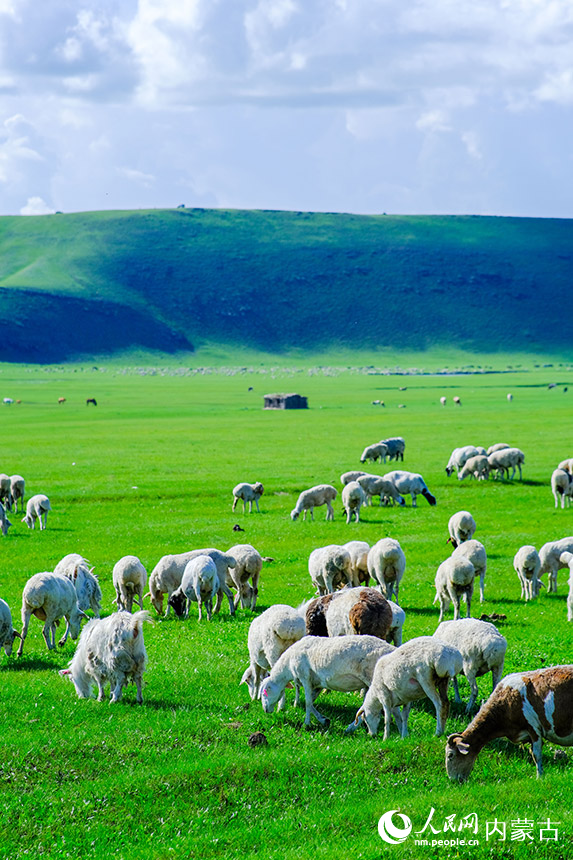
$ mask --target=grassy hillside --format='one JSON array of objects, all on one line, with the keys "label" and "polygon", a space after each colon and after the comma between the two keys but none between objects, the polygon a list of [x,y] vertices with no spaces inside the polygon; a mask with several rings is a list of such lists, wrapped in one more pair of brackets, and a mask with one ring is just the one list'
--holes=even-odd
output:
[{"label": "grassy hillside", "polygon": [[257,211],[179,209],[154,211],[89,213],[28,218],[0,218],[0,322],[11,322],[0,348],[0,360],[59,361],[81,354],[102,354],[135,347],[171,353],[211,342],[238,345],[273,353],[296,349],[318,351],[337,347],[371,349],[386,347],[417,350],[443,345],[483,352],[503,350],[564,353],[570,349],[570,336],[562,321],[571,306],[573,220],[466,217],[399,217]]}]

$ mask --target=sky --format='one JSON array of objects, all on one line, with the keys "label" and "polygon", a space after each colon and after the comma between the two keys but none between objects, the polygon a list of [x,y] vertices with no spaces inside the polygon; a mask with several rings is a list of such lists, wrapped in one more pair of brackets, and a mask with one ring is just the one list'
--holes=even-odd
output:
[{"label": "sky", "polygon": [[0,215],[185,206],[227,208],[406,214],[462,214],[573,218],[573,0],[44,0],[0,0]]}]

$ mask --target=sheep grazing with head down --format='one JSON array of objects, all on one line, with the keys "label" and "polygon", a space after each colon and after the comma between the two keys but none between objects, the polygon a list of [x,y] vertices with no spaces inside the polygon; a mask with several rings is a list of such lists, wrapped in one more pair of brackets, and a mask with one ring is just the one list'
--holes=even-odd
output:
[{"label": "sheep grazing with head down", "polygon": [[389,438],[381,440],[380,444],[386,445],[388,452],[388,457],[390,461],[394,460],[399,461],[397,460],[404,461],[405,445],[405,440],[401,437],[389,437]]},{"label": "sheep grazing with head down", "polygon": [[557,571],[569,566],[561,559],[561,555],[565,552],[573,552],[573,537],[567,537],[560,540],[547,542],[541,548],[539,552],[540,564],[539,576],[548,573],[548,592],[557,592]]},{"label": "sheep grazing with head down", "polygon": [[370,546],[366,541],[348,541],[343,546],[349,552],[350,558],[350,581],[353,587],[357,587],[362,584],[368,586],[370,577],[368,572],[367,561]]},{"label": "sheep grazing with head down", "polygon": [[[213,559],[217,568],[221,590],[217,598],[216,612],[218,612],[224,595],[228,598],[231,616],[235,614],[234,597],[227,584],[228,568],[235,567],[236,561],[233,557],[215,548],[194,550],[174,555],[167,555],[162,557],[153,570],[149,578],[149,592],[145,597],[149,596],[152,604],[160,615],[163,611],[164,596],[170,597],[180,586],[185,569],[188,562],[199,555],[206,555]],[[168,601],[165,614],[165,618],[170,614],[171,606]]]},{"label": "sheep grazing with head down", "polygon": [[473,539],[464,542],[457,547],[452,554],[452,558],[464,558],[470,561],[474,567],[475,575],[475,579],[479,578],[480,586],[480,603],[484,603],[485,581],[485,575],[487,571],[487,556],[485,548],[481,542]]},{"label": "sheep grazing with head down", "polygon": [[13,627],[11,612],[7,603],[2,599],[0,599],[0,652],[3,647],[7,656],[11,655],[15,638],[21,638],[21,635]]},{"label": "sheep grazing with head down", "polygon": [[[292,645],[306,635],[305,619],[300,611],[287,605],[279,604],[270,607],[252,621],[248,633],[248,647],[250,664],[242,677],[240,684],[244,683],[248,686],[251,699],[255,701],[259,696],[261,683],[271,670],[281,655]],[[284,696],[278,708],[281,709],[285,704]]]},{"label": "sheep grazing with head down", "polygon": [[360,458],[360,462],[364,463],[369,460],[373,462],[379,460],[385,463],[388,452],[388,448],[386,444],[381,442],[367,446],[364,450]]},{"label": "sheep grazing with head down", "polygon": [[307,511],[310,511],[311,520],[314,520],[313,511],[315,507],[326,505],[327,509],[326,520],[334,520],[334,513],[332,502],[337,498],[337,490],[331,485],[326,484],[315,486],[300,493],[295,507],[291,513],[291,519],[296,521],[302,512],[305,521]]},{"label": "sheep grazing with head down", "polygon": [[398,470],[386,474],[383,477],[393,483],[398,493],[403,496],[410,494],[413,508],[417,506],[416,500],[417,494],[422,494],[426,500],[431,506],[435,506],[437,503],[436,497],[430,492],[421,474]]},{"label": "sheep grazing with head down", "polygon": [[360,521],[360,509],[366,501],[366,495],[360,484],[355,481],[345,485],[342,491],[342,501],[347,517],[346,521],[349,525],[353,518],[358,522]]},{"label": "sheep grazing with head down", "polygon": [[[467,617],[471,615],[471,600],[473,592],[475,573],[474,565],[465,558],[452,555],[439,566],[435,579],[436,596],[434,602],[439,601],[440,605],[440,611],[439,624],[443,619],[444,613],[449,610],[450,603],[454,602],[454,621],[460,617],[460,604],[462,596],[466,596],[467,610]],[[462,544],[460,549],[466,545]]]},{"label": "sheep grazing with head down", "polygon": [[476,530],[476,524],[474,519],[469,511],[459,511],[451,516],[448,523],[448,527],[449,537],[447,542],[451,542],[454,549],[459,545],[464,542],[471,539]]},{"label": "sheep grazing with head down", "polygon": [[47,496],[43,494],[36,494],[29,499],[26,505],[26,514],[22,520],[30,529],[35,529],[35,520],[39,520],[40,530],[44,530],[46,527],[47,515],[51,508],[50,502]]},{"label": "sheep grazing with head down", "polygon": [[456,470],[458,474],[469,458],[480,455],[477,447],[469,445],[467,446],[455,448],[452,452],[445,470],[448,477]]},{"label": "sheep grazing with head down", "polygon": [[560,557],[560,561],[568,566],[570,571],[569,578],[569,590],[567,600],[567,622],[573,622],[573,552],[563,552]]},{"label": "sheep grazing with head down", "polygon": [[524,463],[524,452],[517,448],[506,448],[499,449],[488,456],[488,459],[490,471],[494,471],[504,480],[506,476],[509,477],[509,469],[512,468],[511,481],[514,478],[516,469],[519,469],[519,479],[522,480],[522,466]]},{"label": "sheep grazing with head down", "polygon": [[228,555],[234,558],[236,562],[235,567],[228,568],[226,580],[228,586],[236,589],[237,593],[234,604],[236,609],[239,604],[244,608],[249,607],[253,612],[256,607],[259,580],[263,564],[263,559],[260,554],[253,546],[247,544],[233,545],[228,551]]},{"label": "sheep grazing with head down", "polygon": [[340,477],[341,482],[342,486],[344,486],[349,483],[353,481],[357,481],[359,477],[368,474],[362,471],[348,471],[350,472],[343,473]]},{"label": "sheep grazing with head down", "polygon": [[72,581],[76,590],[79,608],[84,611],[91,608],[95,616],[100,618],[102,594],[97,578],[93,573],[93,568],[89,567],[89,562],[78,553],[71,553],[60,560],[54,569],[54,573],[62,574]]},{"label": "sheep grazing with head down", "polygon": [[116,594],[116,601],[118,610],[125,610],[132,613],[134,599],[139,605],[140,609],[143,609],[143,598],[147,581],[147,571],[137,556],[129,555],[120,559],[114,566],[112,574],[112,579]]},{"label": "sheep grazing with head down", "polygon": [[213,602],[220,588],[220,583],[216,566],[212,558],[206,555],[199,555],[189,561],[185,568],[180,587],[169,597],[169,603],[179,617],[188,618],[190,602],[198,602],[198,621],[202,621],[202,609],[204,605],[210,622],[213,611]]},{"label": "sheep grazing with head down", "polygon": [[4,473],[0,473],[0,504],[6,505],[7,508],[10,509],[11,483],[10,478],[11,477]]},{"label": "sheep grazing with head down", "polygon": [[519,579],[521,587],[521,597],[527,601],[537,598],[540,590],[541,582],[539,575],[541,564],[539,556],[535,547],[531,545],[525,545],[518,550],[514,557],[513,565]]},{"label": "sheep grazing with head down", "polygon": [[18,502],[20,502],[21,509],[23,510],[25,494],[25,479],[19,475],[12,475],[10,478],[10,509],[14,508],[14,512],[18,513]]},{"label": "sheep grazing with head down", "polygon": [[393,593],[397,604],[400,584],[406,568],[406,560],[405,555],[398,541],[390,538],[383,538],[372,547],[368,555],[368,572],[378,585],[382,594],[387,600],[391,600]]},{"label": "sheep grazing with head down", "polygon": [[48,650],[56,649],[55,637],[56,627],[62,617],[66,618],[67,624],[65,633],[58,644],[63,647],[69,634],[74,641],[80,633],[81,619],[88,616],[78,608],[76,591],[73,584],[64,575],[45,572],[33,575],[27,582],[23,590],[21,615],[23,626],[20,645],[17,654],[18,658],[22,655],[24,644],[28,631],[30,619],[32,615],[44,621],[43,634]]},{"label": "sheep grazing with head down", "polygon": [[392,481],[380,476],[367,474],[358,478],[358,483],[362,488],[366,497],[366,503],[369,504],[372,497],[379,495],[380,499],[380,505],[390,500],[394,506],[397,502],[401,506],[405,506],[405,501],[396,488]]},{"label": "sheep grazing with head down", "polygon": [[566,470],[559,468],[553,471],[551,478],[551,488],[555,501],[555,506],[557,509],[559,497],[561,500],[561,508],[564,509],[566,501],[569,508],[573,494],[573,476]]},{"label": "sheep grazing with head down", "polygon": [[120,701],[124,687],[133,682],[136,687],[138,704],[143,702],[142,689],[143,675],[147,662],[147,656],[143,635],[143,624],[149,620],[149,613],[141,610],[133,615],[129,612],[119,611],[104,619],[91,619],[83,630],[75,653],[67,669],[61,670],[60,675],[68,677],[73,682],[79,698],[90,698],[94,683],[98,689],[98,701],[103,701],[105,697],[104,687],[109,682],[111,689],[110,705]]},{"label": "sheep grazing with head down", "polygon": [[458,473],[458,480],[464,480],[466,477],[475,478],[479,480],[487,480],[489,476],[490,464],[487,456],[479,454],[468,459],[462,468]]},{"label": "sheep grazing with head down", "polygon": [[234,501],[233,499],[232,511],[234,512],[240,498],[243,502],[243,514],[246,510],[246,504],[249,503],[249,512],[252,513],[253,500],[256,506],[257,512],[260,512],[258,501],[264,492],[264,488],[261,482],[257,482],[253,484],[245,483],[241,483],[234,487],[233,492]]},{"label": "sheep grazing with head down", "polygon": [[389,603],[377,590],[372,588],[359,587],[342,589],[328,605],[326,613],[326,622],[327,632],[330,637],[345,635],[370,635],[388,641],[393,619],[392,610]]},{"label": "sheep grazing with head down", "polygon": [[308,567],[312,582],[321,596],[332,592],[351,581],[351,561],[349,552],[343,546],[334,544],[318,548],[312,551],[309,557]]}]

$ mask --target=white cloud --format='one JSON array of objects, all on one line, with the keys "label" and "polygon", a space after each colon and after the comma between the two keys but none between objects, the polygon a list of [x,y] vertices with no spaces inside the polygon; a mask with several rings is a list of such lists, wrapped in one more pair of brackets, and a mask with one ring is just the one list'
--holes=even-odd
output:
[{"label": "white cloud", "polygon": [[448,132],[452,130],[452,127],[448,121],[447,114],[442,110],[436,109],[424,113],[416,122],[416,127],[422,131],[438,133],[439,132]]},{"label": "white cloud", "polygon": [[552,102],[562,105],[569,105],[573,104],[573,68],[569,68],[560,72],[548,75],[546,80],[537,88],[534,94],[539,101]]},{"label": "white cloud", "polygon": [[54,214],[55,210],[46,204],[44,200],[40,197],[36,196],[28,198],[26,205],[20,209],[20,215],[30,215],[34,216],[41,215]]}]

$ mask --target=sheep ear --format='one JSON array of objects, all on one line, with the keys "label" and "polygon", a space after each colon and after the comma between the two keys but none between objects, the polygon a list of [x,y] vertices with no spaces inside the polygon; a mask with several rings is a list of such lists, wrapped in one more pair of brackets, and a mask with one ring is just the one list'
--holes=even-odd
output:
[{"label": "sheep ear", "polygon": [[470,746],[466,743],[459,741],[459,742],[455,744],[458,750],[462,755],[466,755],[469,754],[470,750]]}]

